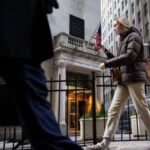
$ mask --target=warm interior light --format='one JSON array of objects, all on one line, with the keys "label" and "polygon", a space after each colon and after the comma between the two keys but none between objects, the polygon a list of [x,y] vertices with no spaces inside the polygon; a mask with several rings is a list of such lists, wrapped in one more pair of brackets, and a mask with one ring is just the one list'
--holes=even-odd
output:
[{"label": "warm interior light", "polygon": [[[86,105],[86,114],[88,111],[89,113],[92,108],[92,96],[91,94],[87,100]],[[99,112],[101,108],[100,100],[96,100],[96,112]]]}]

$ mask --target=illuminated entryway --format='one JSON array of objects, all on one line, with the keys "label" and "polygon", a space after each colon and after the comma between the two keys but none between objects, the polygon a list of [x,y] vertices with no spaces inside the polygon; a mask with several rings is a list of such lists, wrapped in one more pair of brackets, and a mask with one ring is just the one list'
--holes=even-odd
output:
[{"label": "illuminated entryway", "polygon": [[[87,105],[89,94],[81,93],[77,94],[71,93],[69,94],[68,103],[68,128],[69,132],[78,132],[80,129],[79,123],[79,119],[87,112]],[[84,95],[84,99],[83,97]]]},{"label": "illuminated entryway", "polygon": [[89,97],[91,94],[91,90],[90,85],[91,83],[87,81],[89,77],[88,75],[81,74],[69,72],[67,72],[67,77],[68,83],[67,81],[68,91],[69,91],[67,95],[67,99],[66,108],[67,108],[66,113],[66,118],[68,126],[68,130],[70,133],[73,132],[78,132],[80,129],[79,120],[87,111],[87,109],[88,105],[87,105]]}]

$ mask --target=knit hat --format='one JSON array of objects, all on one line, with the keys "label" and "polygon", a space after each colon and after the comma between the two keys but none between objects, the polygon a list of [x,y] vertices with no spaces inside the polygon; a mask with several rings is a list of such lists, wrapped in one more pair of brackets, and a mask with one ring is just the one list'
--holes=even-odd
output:
[{"label": "knit hat", "polygon": [[119,17],[118,18],[114,19],[125,27],[128,28],[132,27],[131,26],[127,18],[123,18]]}]

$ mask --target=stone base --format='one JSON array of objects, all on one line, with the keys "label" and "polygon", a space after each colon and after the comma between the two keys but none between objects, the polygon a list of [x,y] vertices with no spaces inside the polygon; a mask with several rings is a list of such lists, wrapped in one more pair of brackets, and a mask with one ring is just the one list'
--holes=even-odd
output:
[{"label": "stone base", "polygon": [[66,136],[67,134],[67,128],[66,124],[62,124],[60,123],[59,125],[62,135]]}]

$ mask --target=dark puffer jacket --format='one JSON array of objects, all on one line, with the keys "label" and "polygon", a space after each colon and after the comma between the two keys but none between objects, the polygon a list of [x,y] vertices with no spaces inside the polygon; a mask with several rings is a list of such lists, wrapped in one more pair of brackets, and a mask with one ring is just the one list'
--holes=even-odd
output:
[{"label": "dark puffer jacket", "polygon": [[144,83],[147,79],[146,71],[144,61],[144,51],[142,39],[140,32],[134,27],[131,27],[130,29],[120,36],[120,46],[118,49],[118,56],[113,58],[112,57],[114,56],[109,52],[107,50],[106,54],[110,59],[108,59],[105,63],[105,67],[107,68],[120,67],[120,70],[122,75],[121,82],[124,83],[128,83],[144,81]]}]

